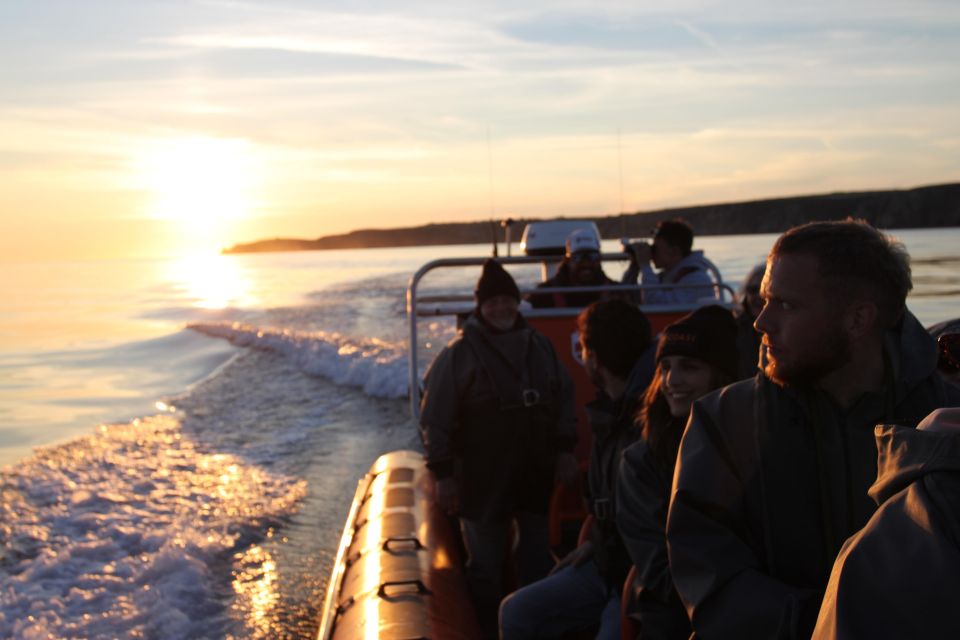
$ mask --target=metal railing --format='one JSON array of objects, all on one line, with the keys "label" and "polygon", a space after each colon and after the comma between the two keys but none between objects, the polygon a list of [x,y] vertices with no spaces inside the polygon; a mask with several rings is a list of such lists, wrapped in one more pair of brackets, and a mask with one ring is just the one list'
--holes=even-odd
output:
[{"label": "metal railing", "polygon": [[[408,364],[410,414],[415,418],[419,419],[419,376],[417,319],[421,317],[451,316],[469,312],[473,309],[474,295],[460,294],[434,295],[418,297],[417,292],[421,281],[427,273],[440,268],[481,266],[487,257],[437,259],[424,264],[410,279],[407,290],[406,307],[409,327]],[[610,292],[639,293],[642,300],[642,292],[663,289],[705,288],[709,285],[698,283],[689,285],[671,284],[646,285],[634,284],[609,284],[590,286],[541,287],[531,289],[521,289],[521,295],[524,299],[531,294],[575,293],[590,292]],[[733,288],[722,280],[722,276],[716,266],[707,261],[709,272],[714,281],[712,285],[718,304],[732,305],[734,298]],[[689,311],[701,305],[699,301],[695,303],[672,303],[640,304],[640,309],[646,313],[668,313]],[[581,307],[526,308],[522,310],[525,317],[563,317],[578,314]],[[534,264],[546,262],[560,262],[563,258],[546,259],[542,256],[497,257],[500,264]],[[601,255],[601,261],[628,261],[631,257],[626,253],[606,253]],[[421,309],[421,304],[434,304],[427,310]],[[444,303],[455,303],[448,306]]]}]

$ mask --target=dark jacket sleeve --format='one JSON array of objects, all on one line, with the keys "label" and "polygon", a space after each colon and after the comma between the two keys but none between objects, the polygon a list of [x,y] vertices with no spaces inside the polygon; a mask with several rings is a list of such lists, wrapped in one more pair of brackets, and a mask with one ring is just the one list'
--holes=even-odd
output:
[{"label": "dark jacket sleeve", "polygon": [[813,638],[820,640],[852,640],[862,638],[957,638],[957,595],[960,591],[960,550],[957,539],[957,512],[960,507],[960,473],[934,473],[919,480],[887,501],[863,529],[847,541],[835,563]]},{"label": "dark jacket sleeve", "polygon": [[453,474],[454,466],[453,438],[456,427],[459,398],[459,392],[457,380],[457,353],[465,350],[456,348],[459,342],[454,342],[439,353],[426,374],[425,389],[421,402],[420,432],[426,455],[427,466],[439,477],[448,477]]},{"label": "dark jacket sleeve", "polygon": [[[818,591],[791,586],[768,575],[761,561],[763,552],[747,527],[745,478],[750,478],[754,471],[737,462],[737,457],[713,419],[724,399],[721,394],[754,383],[748,380],[696,402],[682,440],[675,474],[667,527],[669,558],[675,585],[686,607],[696,634],[706,638],[805,638],[813,627],[821,596]],[[741,424],[733,426],[750,431],[750,402],[735,408],[729,406],[722,418],[734,421],[739,413]],[[741,432],[740,439],[753,440]]]},{"label": "dark jacket sleeve", "polygon": [[665,531],[670,485],[670,479],[655,459],[646,442],[641,440],[624,450],[618,477],[617,496],[617,526],[637,573],[632,585],[633,599],[629,614],[639,620],[644,638],[676,638],[689,636],[689,622],[675,590],[669,567]]}]

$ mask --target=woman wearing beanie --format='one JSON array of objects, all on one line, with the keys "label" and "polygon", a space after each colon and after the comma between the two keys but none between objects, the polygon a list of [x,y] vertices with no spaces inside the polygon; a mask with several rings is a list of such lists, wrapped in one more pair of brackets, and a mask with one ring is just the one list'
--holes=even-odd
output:
[{"label": "woman wearing beanie", "polygon": [[547,508],[555,480],[572,482],[578,468],[573,453],[575,428],[573,384],[548,339],[528,325],[519,312],[520,292],[514,280],[495,259],[486,260],[475,291],[476,306],[457,336],[437,357],[427,372],[421,406],[420,426],[428,466],[436,476],[435,500],[443,510],[458,515],[467,556],[467,580],[483,632],[490,637],[496,637],[498,604],[505,594],[502,572],[511,522],[517,522],[520,543],[516,551],[516,575],[521,586],[545,576],[553,564],[548,541]]},{"label": "woman wearing beanie", "polygon": [[646,391],[638,419],[642,438],[626,449],[621,463],[617,491],[617,525],[636,568],[636,576],[632,585],[633,600],[628,612],[630,617],[639,622],[640,638],[685,639],[691,635],[690,622],[673,584],[668,564],[665,530],[674,467],[680,442],[693,401],[711,391],[738,379],[737,325],[731,313],[720,306],[708,306],[696,310],[667,327],[659,339],[656,370],[653,381]]}]

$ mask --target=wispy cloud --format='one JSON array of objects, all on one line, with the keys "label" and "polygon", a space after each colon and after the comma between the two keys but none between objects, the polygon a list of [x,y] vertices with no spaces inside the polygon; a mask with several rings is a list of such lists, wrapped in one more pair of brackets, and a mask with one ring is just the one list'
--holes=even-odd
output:
[{"label": "wispy cloud", "polygon": [[[51,216],[96,192],[126,198],[122,176],[136,154],[153,140],[195,136],[244,141],[264,160],[264,189],[272,190],[261,213],[304,225],[304,236],[384,223],[393,214],[418,222],[488,214],[491,177],[498,205],[521,215],[605,213],[619,206],[616,137],[619,130],[628,209],[791,193],[918,184],[957,178],[960,100],[960,4],[940,1],[806,2],[788,6],[761,0],[651,2],[574,0],[550,2],[387,2],[343,3],[289,0],[283,3],[188,0],[146,2],[38,0],[0,4],[0,57],[17,63],[0,65],[0,172],[17,178],[0,183],[0,200],[32,201]],[[46,199],[39,185],[54,181],[77,198]],[[135,194],[123,206],[135,210]]]}]

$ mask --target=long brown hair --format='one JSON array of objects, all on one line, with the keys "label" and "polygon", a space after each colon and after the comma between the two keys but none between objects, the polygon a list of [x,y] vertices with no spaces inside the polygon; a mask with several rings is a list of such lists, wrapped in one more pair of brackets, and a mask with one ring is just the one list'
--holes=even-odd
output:
[{"label": "long brown hair", "polygon": [[[676,462],[680,442],[688,417],[673,417],[662,391],[663,372],[659,361],[652,380],[644,394],[642,404],[634,420],[640,427],[641,437],[646,441],[656,460],[667,470],[672,470]],[[711,391],[733,382],[730,376],[715,366],[704,361],[711,369]]]}]

